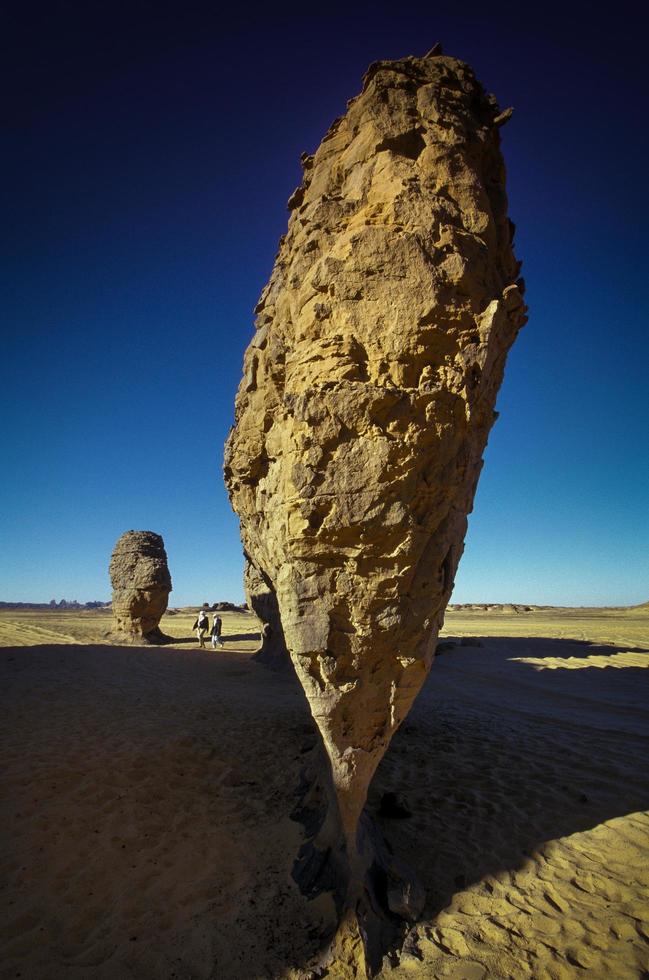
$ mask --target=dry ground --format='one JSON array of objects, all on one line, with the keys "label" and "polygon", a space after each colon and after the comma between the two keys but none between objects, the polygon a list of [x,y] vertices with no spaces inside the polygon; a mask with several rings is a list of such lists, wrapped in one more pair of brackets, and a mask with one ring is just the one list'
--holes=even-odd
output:
[{"label": "dry ground", "polygon": [[[226,651],[199,651],[191,630],[196,610],[165,616],[162,626],[176,641],[167,647],[129,648],[101,644],[111,618],[104,612],[0,611],[2,826],[0,857],[2,977],[36,980],[295,979],[315,952],[328,905],[307,902],[289,876],[303,828],[289,819],[304,758],[315,738],[308,708],[294,676],[273,674],[249,660],[257,639],[251,615],[223,613]],[[401,794],[413,816],[381,823],[395,850],[416,866],[427,893],[426,908],[400,955],[385,961],[382,978],[589,978],[645,978],[649,969],[649,778],[646,761],[649,744],[649,616],[646,610],[542,610],[525,614],[450,612],[445,632],[459,643],[438,657],[424,690],[377,772],[368,803],[374,812],[387,789]],[[480,646],[459,644],[460,637],[479,639]]]},{"label": "dry ground", "polygon": [[[115,641],[106,637],[112,627],[112,613],[103,609],[95,610],[14,610],[0,609],[0,646],[31,646],[51,643],[82,644],[111,643]],[[252,652],[258,647],[258,625],[255,617],[247,612],[219,612],[223,622],[223,632],[230,648],[240,652]],[[192,609],[171,610],[166,613],[161,622],[162,631],[173,639],[171,646],[185,649],[198,644],[192,629],[199,607]]]}]

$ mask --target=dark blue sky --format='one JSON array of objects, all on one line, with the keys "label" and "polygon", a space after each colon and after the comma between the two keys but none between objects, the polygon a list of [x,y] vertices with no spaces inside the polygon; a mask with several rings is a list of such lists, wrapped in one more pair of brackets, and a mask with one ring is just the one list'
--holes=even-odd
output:
[{"label": "dark blue sky", "polygon": [[649,442],[647,256],[647,53],[639,6],[622,3],[599,15],[586,5],[449,5],[394,3],[246,7],[223,15],[214,6],[134,2],[22,4],[3,23],[2,227],[0,395],[4,428],[0,501],[0,599],[109,598],[108,561],[115,539],[127,528],[158,530],[166,539],[177,604],[242,598],[240,543],[219,472],[245,347],[252,334],[252,312],[287,224],[286,201],[300,178],[299,154],[315,149],[330,123],[360,89],[361,75],[372,60],[425,52],[436,41],[474,66],[482,82],[516,113],[503,132],[511,216],[518,226],[516,248],[527,284],[530,320],[511,353],[454,596],[454,601],[519,601],[567,604],[635,603],[649,599]]}]

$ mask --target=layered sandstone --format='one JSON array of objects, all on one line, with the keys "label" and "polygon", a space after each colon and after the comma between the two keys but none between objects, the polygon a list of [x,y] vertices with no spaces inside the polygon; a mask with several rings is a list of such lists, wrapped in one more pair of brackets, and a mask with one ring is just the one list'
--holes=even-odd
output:
[{"label": "layered sandstone", "polygon": [[172,586],[163,539],[160,535],[149,531],[135,531],[131,530],[122,535],[117,541],[111,558],[109,570],[113,590],[112,603],[115,631],[134,642],[158,642],[165,638],[159,629],[160,620],[167,608],[169,594]]},{"label": "layered sandstone", "polygon": [[481,87],[469,66],[434,50],[426,57],[374,63],[365,75],[362,93],[348,104],[347,114],[333,123],[314,156],[303,156],[304,179],[289,201],[290,219],[270,278],[257,307],[256,331],[244,358],[244,375],[236,399],[236,420],[226,448],[225,477],[250,565],[248,576],[262,582],[279,614],[284,638],[330,758],[350,877],[350,896],[358,895],[367,861],[357,831],[370,779],[428,673],[457,567],[508,350],[526,319],[518,264],[512,251],[513,225],[508,219],[498,127],[509,117]]}]

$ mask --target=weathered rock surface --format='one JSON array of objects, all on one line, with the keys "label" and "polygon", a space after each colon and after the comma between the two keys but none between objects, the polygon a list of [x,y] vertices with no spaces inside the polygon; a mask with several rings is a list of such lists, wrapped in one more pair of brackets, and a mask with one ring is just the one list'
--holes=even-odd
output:
[{"label": "weathered rock surface", "polygon": [[163,538],[154,532],[131,530],[122,535],[117,541],[111,558],[109,570],[113,590],[112,606],[116,632],[135,642],[158,642],[165,638],[159,629],[160,619],[166,610],[172,585]]},{"label": "weathered rock surface", "polygon": [[276,595],[271,585],[256,566],[247,560],[244,569],[244,584],[247,604],[260,621],[260,630],[261,642],[254,659],[273,669],[279,670],[287,668],[290,664],[286,647]]},{"label": "weathered rock surface", "polygon": [[[330,760],[349,869],[349,906],[357,899],[370,856],[356,832],[370,779],[428,673],[460,555],[507,353],[526,317],[505,193],[498,129],[509,117],[481,87],[469,66],[434,49],[427,57],[374,63],[365,75],[363,91],[331,127],[314,156],[303,156],[304,180],[289,201],[291,215],[270,280],[257,306],[256,333],[246,353],[233,430],[226,446],[225,477],[249,562],[248,581],[261,582],[277,608],[285,641],[320,730]],[[334,834],[331,819],[322,833]]]}]

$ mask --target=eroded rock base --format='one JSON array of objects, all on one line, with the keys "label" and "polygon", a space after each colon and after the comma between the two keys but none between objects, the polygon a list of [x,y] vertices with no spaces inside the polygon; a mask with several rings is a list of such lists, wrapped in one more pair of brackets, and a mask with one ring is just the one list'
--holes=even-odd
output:
[{"label": "eroded rock base", "polygon": [[109,640],[117,645],[140,646],[164,645],[176,641],[178,639],[163,633],[158,627],[145,635],[118,630],[114,630],[105,634],[105,639]]},{"label": "eroded rock base", "polygon": [[307,837],[294,864],[292,874],[302,893],[311,901],[325,894],[331,896],[337,917],[322,937],[322,946],[311,967],[311,977],[327,976],[334,963],[336,977],[371,978],[380,970],[385,957],[396,958],[402,946],[411,923],[417,920],[423,910],[426,895],[413,869],[395,855],[372,816],[364,810],[359,823],[357,865],[360,854],[364,868],[360,875],[351,869],[336,808],[334,792],[320,769],[315,777],[305,770],[299,792],[300,800],[291,817],[303,824]]}]

